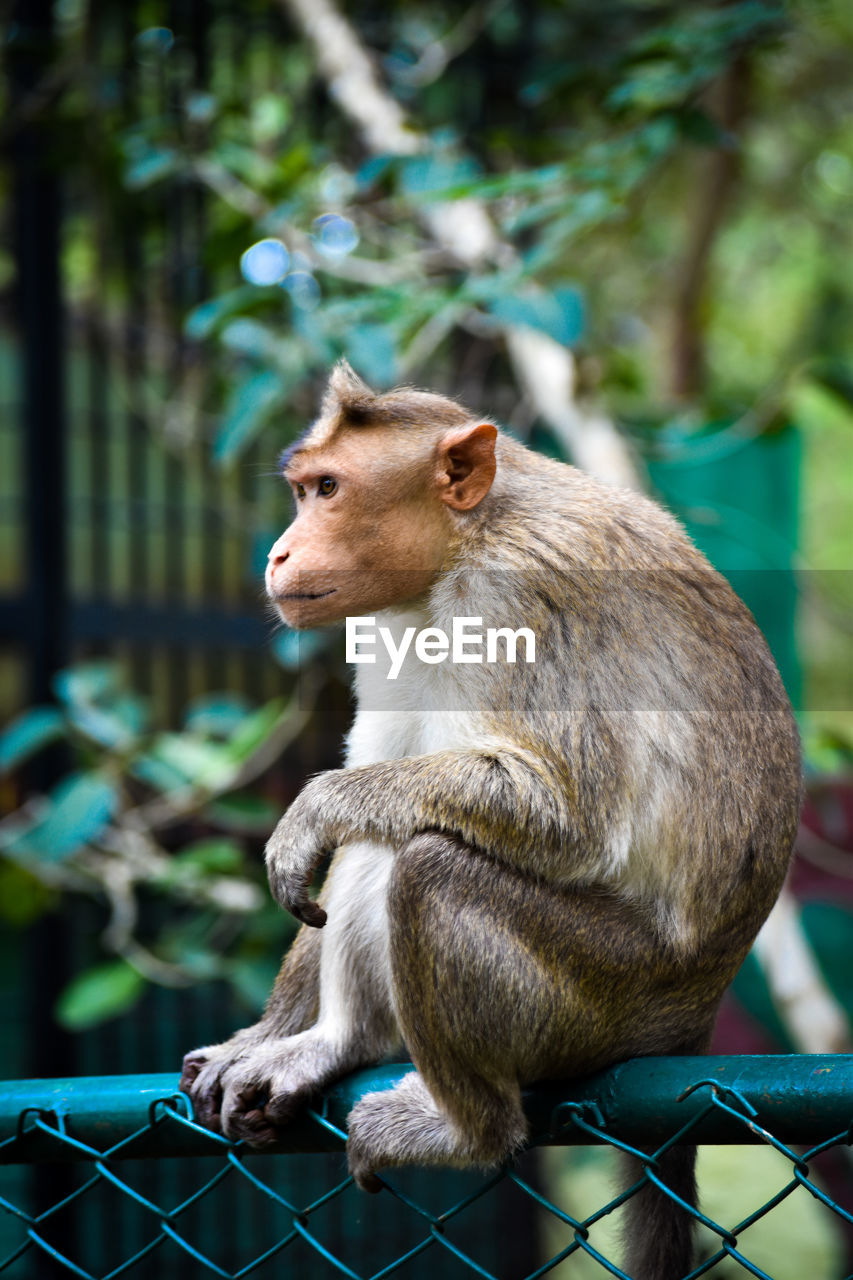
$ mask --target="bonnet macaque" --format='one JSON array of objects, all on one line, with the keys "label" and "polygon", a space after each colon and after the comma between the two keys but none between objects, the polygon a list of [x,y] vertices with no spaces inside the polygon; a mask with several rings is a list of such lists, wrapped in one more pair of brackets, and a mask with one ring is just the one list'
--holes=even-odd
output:
[{"label": "bonnet macaque", "polygon": [[[638,493],[608,489],[570,467],[533,453],[448,398],[404,388],[377,396],[343,363],[331,375],[318,420],[281,460],[297,515],[270,551],[266,590],[284,621],[298,629],[369,618],[408,656],[394,679],[379,643],[356,666],[357,713],[347,741],[346,767],[312,778],[275,828],[266,852],[271,892],[302,924],[260,1021],[223,1044],[187,1054],[182,1082],[203,1124],[260,1148],[274,1146],[292,1115],[333,1079],[405,1047],[417,1069],[392,1090],[367,1094],[349,1115],[348,1163],[360,1187],[377,1189],[377,1170],[403,1164],[494,1166],[520,1149],[528,1135],[519,1089],[534,1081],[575,1077],[635,1055],[705,1052],[719,1003],[779,891],[789,861],[801,799],[797,732],[778,672],[750,613],[667,513]],[[631,1199],[627,1273],[637,1280],[674,1280],[690,1268],[690,1218],[650,1186]],[[440,651],[458,618],[535,635],[535,657],[498,645],[502,662]],[[694,1203],[693,1149],[676,1147],[661,1162],[660,1176],[683,1200]],[[317,901],[308,896],[318,861],[335,853]],[[412,633],[428,632],[417,656]]]}]

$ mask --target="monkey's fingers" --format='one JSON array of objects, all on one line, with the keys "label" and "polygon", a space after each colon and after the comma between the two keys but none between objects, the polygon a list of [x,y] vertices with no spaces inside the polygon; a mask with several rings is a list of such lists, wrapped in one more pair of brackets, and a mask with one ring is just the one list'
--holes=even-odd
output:
[{"label": "monkey's fingers", "polygon": [[294,905],[289,908],[293,915],[303,923],[312,927],[321,928],[325,925],[327,918],[326,911],[311,899],[307,899],[302,902]]},{"label": "monkey's fingers", "polygon": [[221,1111],[223,1094],[222,1085],[217,1077],[205,1087],[191,1091],[190,1095],[193,1105],[194,1118],[199,1124],[218,1133],[222,1132],[221,1121]]},{"label": "monkey's fingers", "polygon": [[309,897],[310,878],[279,872],[275,863],[268,855],[268,877],[271,892],[278,903],[303,923],[313,928],[322,928],[326,923],[327,913]]},{"label": "monkey's fingers", "polygon": [[373,1194],[380,1192],[384,1188],[385,1184],[378,1175],[371,1172],[364,1172],[355,1177],[354,1179],[361,1190]]},{"label": "monkey's fingers", "polygon": [[203,1051],[196,1050],[188,1053],[183,1057],[182,1072],[179,1084],[179,1089],[184,1092],[188,1092],[208,1060]]},{"label": "monkey's fingers", "polygon": [[362,1190],[375,1195],[384,1188],[385,1184],[375,1171],[373,1162],[365,1157],[357,1148],[356,1144],[350,1143],[348,1147],[348,1163],[350,1173],[356,1185]]},{"label": "monkey's fingers", "polygon": [[286,1127],[295,1113],[303,1107],[316,1088],[301,1087],[291,1092],[275,1093],[271,1080],[263,1079],[227,1090],[222,1106],[222,1125],[224,1133],[233,1140],[242,1140],[254,1148],[260,1150],[280,1146],[284,1139]]},{"label": "monkey's fingers", "polygon": [[275,1146],[282,1136],[265,1112],[266,1105],[269,1099],[269,1086],[264,1082],[258,1082],[230,1092],[223,1101],[222,1114],[223,1130],[230,1139],[236,1141],[243,1140],[256,1149],[263,1149]]}]

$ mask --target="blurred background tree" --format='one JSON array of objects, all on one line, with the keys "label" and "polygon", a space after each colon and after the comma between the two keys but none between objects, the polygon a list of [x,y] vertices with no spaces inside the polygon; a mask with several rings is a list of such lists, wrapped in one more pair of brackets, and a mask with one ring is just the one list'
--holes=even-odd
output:
[{"label": "blurred background tree", "polygon": [[[291,925],[265,901],[260,851],[266,831],[308,773],[336,764],[350,705],[337,637],[276,632],[264,621],[259,580],[267,549],[289,517],[274,459],[312,417],[329,363],[343,354],[377,389],[405,380],[442,390],[499,419],[520,437],[614,481],[651,489],[669,503],[752,606],[774,649],[801,719],[811,785],[793,880],[828,994],[851,1014],[853,675],[851,664],[853,229],[853,14],[845,1],[478,0],[467,6],[399,0],[382,7],[297,0],[22,0],[7,8],[3,47],[0,288],[0,702],[10,722],[0,742],[5,819],[0,826],[0,875],[8,1074],[173,1068],[187,1047],[228,1033],[261,1003]],[[721,1021],[721,1048],[796,1047],[796,1033],[751,963]]]},{"label": "blurred background tree", "polygon": [[[67,1026],[93,1022],[138,1000],[146,982],[218,977],[257,1000],[270,966],[248,978],[240,947],[255,949],[251,910],[228,943],[212,916],[199,934],[203,881],[164,868],[163,857],[206,869],[209,855],[246,904],[263,832],[309,770],[334,764],[348,703],[335,636],[270,633],[257,597],[265,551],[288,518],[274,458],[312,416],[328,365],[342,354],[377,388],[408,380],[450,391],[531,442],[615,481],[658,491],[747,599],[771,641],[798,709],[816,782],[809,812],[811,862],[849,884],[850,794],[831,780],[851,762],[850,519],[853,286],[848,286],[853,140],[849,128],[851,17],[843,3],[588,3],[397,5],[350,15],[327,0],[181,0],[128,4],[41,1],[14,9],[6,26],[3,176],[9,248],[0,257],[2,367],[0,585],[5,641],[0,660],[0,695],[13,720],[1,744],[11,818],[0,831],[7,919],[23,927],[54,911],[62,890],[82,891],[109,908],[91,978],[80,988],[43,974]],[[177,903],[181,925],[166,922],[124,901],[152,889]],[[133,871],[127,828],[147,825],[154,842]],[[270,771],[271,749],[306,721],[299,743]],[[324,715],[304,715],[306,672]]]},{"label": "blurred background tree", "polygon": [[[342,354],[377,388],[406,379],[450,391],[528,440],[612,480],[658,491],[747,599],[771,641],[799,711],[815,781],[805,838],[812,864],[849,887],[850,794],[831,779],[851,762],[850,367],[849,201],[853,186],[849,61],[853,21],[842,3],[541,3],[530,9],[508,0],[440,7],[403,3],[350,16],[327,0],[181,0],[127,4],[40,1],[15,8],[6,27],[3,177],[9,248],[1,255],[2,487],[0,696],[14,719],[1,744],[11,818],[0,830],[7,919],[23,927],[55,911],[61,891],[82,891],[108,909],[87,977],[69,989],[53,961],[37,982],[71,1027],[129,1008],[150,980],[180,984],[217,977],[257,1002],[270,966],[245,967],[264,914],[244,909],[241,927],[224,931],[202,889],[208,857],[245,905],[259,883],[260,838],[307,771],[333,764],[348,708],[335,636],[269,634],[257,597],[265,551],[288,518],[274,457],[312,416],[328,365]],[[153,890],[179,913],[147,917],[136,897]],[[298,745],[271,771],[272,750],[306,720]],[[325,714],[303,715],[308,678]]]}]

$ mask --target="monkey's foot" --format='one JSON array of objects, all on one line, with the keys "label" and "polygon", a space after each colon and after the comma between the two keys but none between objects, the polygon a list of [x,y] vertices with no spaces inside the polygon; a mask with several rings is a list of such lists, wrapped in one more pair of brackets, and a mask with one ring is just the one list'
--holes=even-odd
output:
[{"label": "monkey's foot", "polygon": [[365,1095],[355,1106],[348,1117],[348,1160],[350,1172],[359,1187],[370,1192],[380,1191],[382,1184],[376,1175],[376,1169],[409,1164],[464,1166],[474,1160],[462,1135],[436,1104],[419,1074],[413,1072],[406,1075],[394,1089]]},{"label": "monkey's foot", "polygon": [[281,1144],[287,1123],[325,1084],[335,1066],[333,1052],[328,1044],[308,1031],[288,1038],[234,1047],[231,1042],[190,1053],[185,1057],[181,1086],[192,1100],[195,1114],[199,1122],[234,1141],[241,1140],[256,1148],[269,1148]]}]

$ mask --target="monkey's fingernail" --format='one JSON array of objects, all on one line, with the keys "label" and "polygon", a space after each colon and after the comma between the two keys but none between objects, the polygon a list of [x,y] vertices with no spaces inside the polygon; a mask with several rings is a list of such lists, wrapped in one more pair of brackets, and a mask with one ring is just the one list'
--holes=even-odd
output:
[{"label": "monkey's fingernail", "polygon": [[180,1084],[180,1089],[185,1090],[190,1087],[200,1073],[207,1060],[206,1056],[194,1053],[185,1055],[183,1060]]}]

